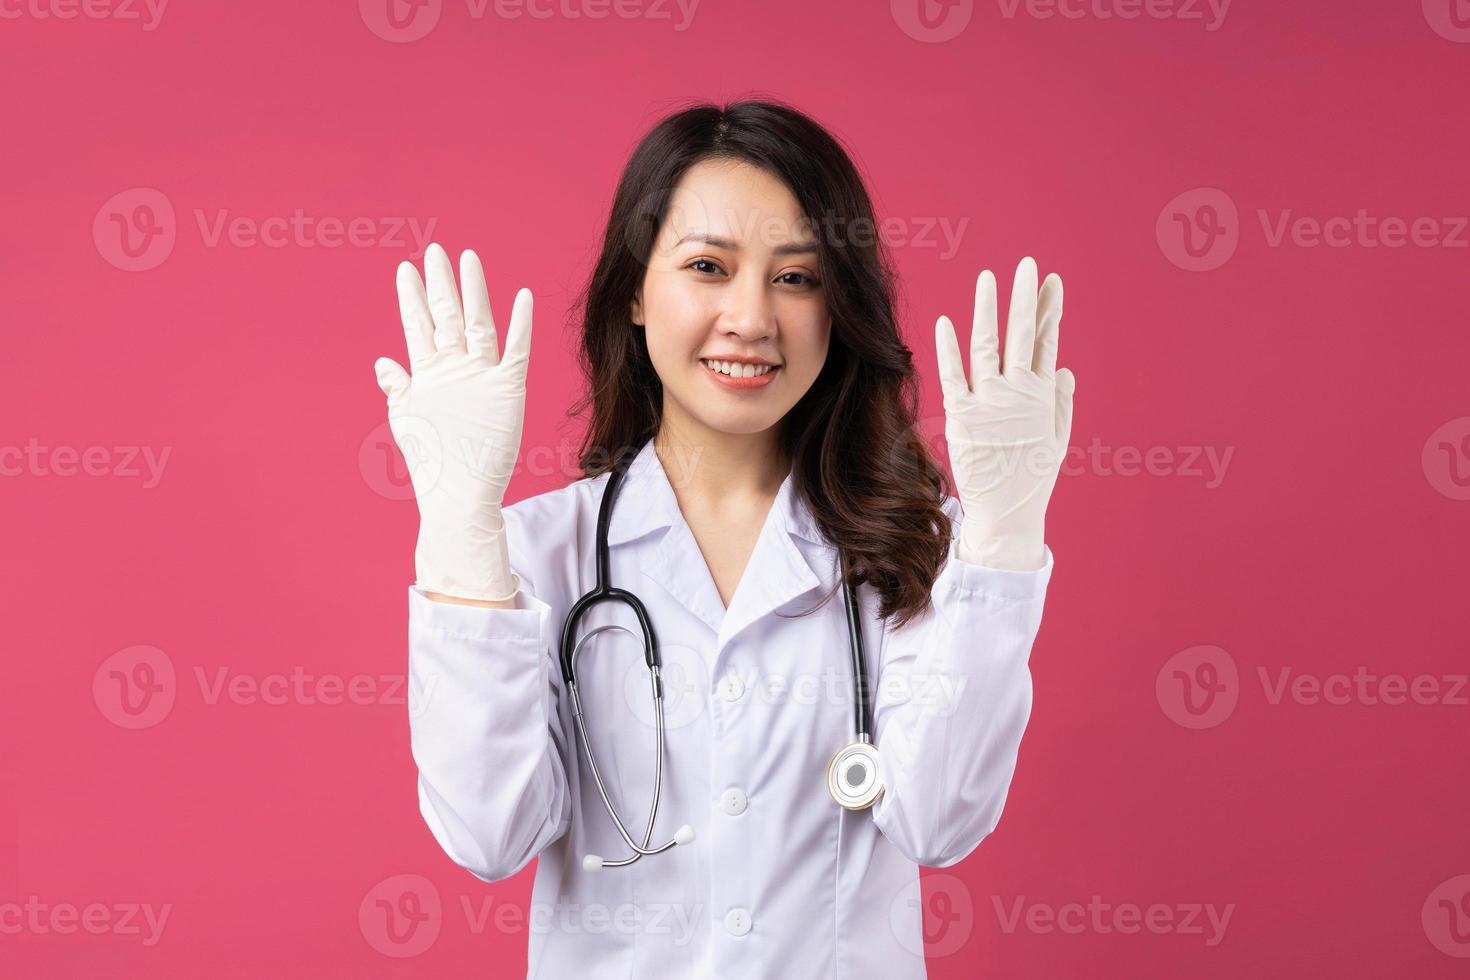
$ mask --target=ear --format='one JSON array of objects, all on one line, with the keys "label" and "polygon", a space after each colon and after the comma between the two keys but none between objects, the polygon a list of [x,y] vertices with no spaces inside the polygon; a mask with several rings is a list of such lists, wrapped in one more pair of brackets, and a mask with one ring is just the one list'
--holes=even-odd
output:
[{"label": "ear", "polygon": [[641,302],[641,289],[635,296],[630,304],[630,318],[632,323],[637,326],[643,326],[642,319],[643,321]]}]

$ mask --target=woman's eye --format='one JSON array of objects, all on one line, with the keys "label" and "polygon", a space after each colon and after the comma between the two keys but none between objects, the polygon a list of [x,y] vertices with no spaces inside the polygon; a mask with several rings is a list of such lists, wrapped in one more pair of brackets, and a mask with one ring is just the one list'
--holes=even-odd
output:
[{"label": "woman's eye", "polygon": [[[784,285],[812,288],[820,285],[820,281],[813,277],[804,273],[794,271],[782,274],[776,281]],[[723,271],[718,264],[708,259],[701,258],[692,261],[685,267],[703,274],[712,275],[721,274]]]}]

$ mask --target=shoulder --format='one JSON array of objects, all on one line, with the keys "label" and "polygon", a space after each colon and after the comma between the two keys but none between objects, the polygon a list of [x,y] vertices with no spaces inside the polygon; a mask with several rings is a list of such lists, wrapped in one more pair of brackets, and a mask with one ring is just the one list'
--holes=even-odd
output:
[{"label": "shoulder", "polygon": [[593,490],[606,481],[606,474],[595,477],[578,479],[560,488],[546,491],[523,498],[515,503],[502,507],[508,523],[514,521],[534,524],[545,521],[560,521],[563,525],[572,513],[578,512],[597,500]]},{"label": "shoulder", "polygon": [[593,525],[600,505],[601,490],[609,478],[607,472],[594,477],[584,477],[559,488],[535,494],[503,507],[502,511],[508,528],[529,533],[531,539],[545,545],[577,541],[584,527]]},{"label": "shoulder", "polygon": [[512,567],[538,596],[553,603],[569,594],[579,579],[583,547],[590,549],[594,538],[601,488],[607,480],[607,474],[579,479],[562,487],[529,496],[502,508]]}]

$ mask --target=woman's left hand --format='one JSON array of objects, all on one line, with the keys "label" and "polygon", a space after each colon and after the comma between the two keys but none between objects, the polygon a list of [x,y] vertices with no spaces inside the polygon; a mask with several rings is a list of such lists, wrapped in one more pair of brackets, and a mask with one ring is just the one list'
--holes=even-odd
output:
[{"label": "woman's left hand", "polygon": [[1003,365],[999,363],[996,279],[988,269],[979,274],[970,347],[971,382],[966,379],[954,326],[945,315],[936,324],[936,346],[946,419],[945,432],[954,476],[964,514],[957,554],[965,561],[1001,569],[1034,570],[1045,565],[1044,517],[1070,437],[1075,379],[1070,369],[1055,369],[1063,293],[1060,276],[1049,274],[1038,295],[1036,262],[1028,256],[1017,267],[1008,314]]}]

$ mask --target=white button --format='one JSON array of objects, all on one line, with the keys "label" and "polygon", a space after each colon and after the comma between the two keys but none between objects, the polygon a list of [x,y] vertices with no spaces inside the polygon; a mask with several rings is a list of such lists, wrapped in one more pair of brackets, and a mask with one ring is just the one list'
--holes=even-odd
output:
[{"label": "white button", "polygon": [[744,936],[750,931],[752,924],[751,914],[743,908],[736,908],[729,911],[725,917],[725,927],[732,936]]},{"label": "white button", "polygon": [[747,807],[747,797],[740,789],[732,787],[725,790],[720,797],[720,805],[724,812],[733,816],[742,813]]},{"label": "white button", "polygon": [[720,695],[727,701],[738,701],[744,693],[745,688],[743,682],[739,676],[734,674],[727,674],[720,681]]}]

